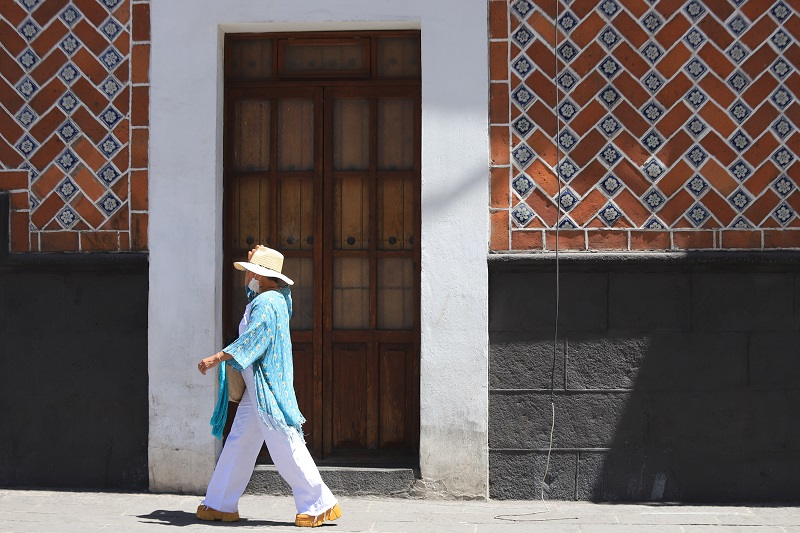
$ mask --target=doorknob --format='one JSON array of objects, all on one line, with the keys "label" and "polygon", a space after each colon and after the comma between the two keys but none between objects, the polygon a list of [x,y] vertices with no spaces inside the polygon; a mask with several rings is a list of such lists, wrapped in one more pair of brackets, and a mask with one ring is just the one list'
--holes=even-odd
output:
[{"label": "doorknob", "polygon": [[254,239],[253,236],[249,235],[246,238],[246,242],[248,245],[252,245],[254,243]]},{"label": "doorknob", "polygon": [[288,236],[286,240],[289,245],[290,245],[294,244],[295,240],[293,236]]},{"label": "doorknob", "polygon": [[355,244],[356,240],[354,237],[350,236],[349,236],[346,241],[349,245],[351,245]]},{"label": "doorknob", "polygon": [[393,244],[392,245],[396,244],[397,241],[397,237],[393,236],[390,236],[388,239],[389,244]]}]

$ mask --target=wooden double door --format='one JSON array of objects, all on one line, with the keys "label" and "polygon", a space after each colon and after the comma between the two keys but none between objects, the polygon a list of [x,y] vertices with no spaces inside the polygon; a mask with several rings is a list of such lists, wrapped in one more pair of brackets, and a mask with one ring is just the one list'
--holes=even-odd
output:
[{"label": "wooden double door", "polygon": [[259,243],[278,249],[285,255],[284,272],[295,281],[292,291],[294,312],[290,323],[294,353],[294,382],[300,408],[307,420],[304,430],[309,449],[316,458],[331,463],[406,463],[417,460],[419,432],[420,124],[420,86],[373,85],[359,82],[327,84],[322,81],[266,87],[239,87],[226,90],[225,181],[225,279],[226,335],[233,337],[244,306],[243,275],[229,265],[246,257],[247,250]]}]

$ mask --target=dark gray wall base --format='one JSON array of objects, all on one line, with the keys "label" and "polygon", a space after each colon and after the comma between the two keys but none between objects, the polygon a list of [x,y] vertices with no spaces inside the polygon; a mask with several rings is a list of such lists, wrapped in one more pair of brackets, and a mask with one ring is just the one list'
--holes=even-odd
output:
[{"label": "dark gray wall base", "polygon": [[[375,495],[379,496],[410,495],[415,482],[415,478],[413,470],[409,468],[361,468],[319,467],[322,478],[334,494],[345,496],[358,496]],[[291,495],[291,489],[280,476],[274,466],[268,465],[257,465],[245,492],[252,494],[281,495]]]},{"label": "dark gray wall base", "polygon": [[[555,342],[555,278],[552,257],[493,258],[490,262],[490,385],[489,408],[490,497],[501,499],[535,499],[543,492],[552,499],[719,502],[730,501],[800,501],[800,349],[800,254],[761,254],[747,258],[728,254],[699,254],[682,257],[566,257],[561,264],[561,293],[558,338]],[[554,449],[548,479],[542,488],[551,422],[551,399],[555,407]]]},{"label": "dark gray wall base", "polygon": [[3,415],[0,419],[0,486],[138,489],[147,489],[148,387],[147,344],[148,267],[146,254],[44,254],[36,256],[6,256],[0,260],[0,357],[6,378],[0,392]]}]

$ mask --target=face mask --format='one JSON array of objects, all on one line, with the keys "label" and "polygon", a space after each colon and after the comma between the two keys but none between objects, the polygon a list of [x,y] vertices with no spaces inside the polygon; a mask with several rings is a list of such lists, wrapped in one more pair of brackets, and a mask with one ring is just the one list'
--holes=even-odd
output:
[{"label": "face mask", "polygon": [[253,278],[248,284],[245,288],[246,295],[249,302],[253,300],[258,294],[260,290],[260,284],[257,279]]}]

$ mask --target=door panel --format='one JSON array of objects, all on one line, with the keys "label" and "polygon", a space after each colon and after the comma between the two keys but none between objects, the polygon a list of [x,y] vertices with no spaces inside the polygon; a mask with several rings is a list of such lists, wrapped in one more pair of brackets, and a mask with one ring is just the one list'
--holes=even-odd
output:
[{"label": "door panel", "polygon": [[367,412],[368,407],[367,396],[368,391],[367,380],[368,355],[366,345],[333,345],[331,358],[332,373],[331,396],[333,409],[332,432],[332,440],[334,448],[345,448],[362,449],[367,447],[367,427],[364,422],[368,419]]}]

